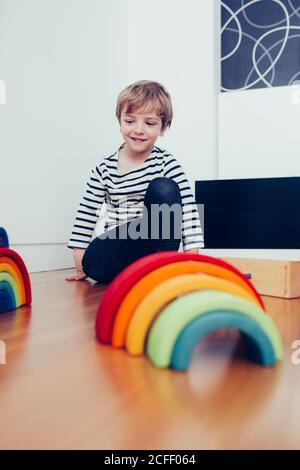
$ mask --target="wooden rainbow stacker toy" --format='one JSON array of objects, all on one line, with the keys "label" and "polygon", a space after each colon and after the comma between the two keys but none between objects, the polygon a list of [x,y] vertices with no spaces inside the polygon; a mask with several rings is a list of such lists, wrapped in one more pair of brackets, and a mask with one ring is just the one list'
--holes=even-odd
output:
[{"label": "wooden rainbow stacker toy", "polygon": [[29,276],[25,265],[21,257],[14,251],[10,249],[6,231],[0,227],[0,314],[17,308],[24,305],[30,305],[32,300],[31,295],[31,288]]},{"label": "wooden rainbow stacker toy", "polygon": [[262,300],[254,287],[242,273],[227,262],[208,256],[189,253],[161,252],[143,258],[133,263],[120,273],[107,288],[101,300],[96,316],[96,334],[100,342],[118,348],[124,347],[131,356],[138,356],[145,353],[155,367],[162,368],[170,367],[177,370],[186,370],[189,365],[194,347],[206,335],[220,328],[232,328],[240,331],[244,339],[246,356],[253,361],[266,366],[273,366],[282,358],[283,350],[281,339],[277,328],[266,312]]}]

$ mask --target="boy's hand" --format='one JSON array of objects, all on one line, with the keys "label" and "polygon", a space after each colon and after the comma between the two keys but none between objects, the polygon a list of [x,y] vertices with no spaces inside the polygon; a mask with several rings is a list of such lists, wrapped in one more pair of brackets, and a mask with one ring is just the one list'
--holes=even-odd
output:
[{"label": "boy's hand", "polygon": [[84,255],[85,251],[85,249],[75,248],[73,250],[73,254],[75,265],[76,271],[75,275],[70,276],[66,277],[67,282],[68,281],[78,281],[83,280],[87,278],[86,274],[83,272],[82,267],[82,259]]}]

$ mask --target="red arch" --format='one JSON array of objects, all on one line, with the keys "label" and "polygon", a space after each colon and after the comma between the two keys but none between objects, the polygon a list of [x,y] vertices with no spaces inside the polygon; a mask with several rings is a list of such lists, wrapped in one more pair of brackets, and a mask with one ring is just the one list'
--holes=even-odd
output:
[{"label": "red arch", "polygon": [[242,278],[247,286],[251,289],[257,298],[263,310],[266,309],[258,293],[254,287],[243,275],[240,271],[225,261],[209,256],[186,252],[180,253],[172,251],[167,251],[148,255],[132,263],[119,274],[110,284],[103,295],[98,308],[95,327],[97,337],[101,343],[108,344],[111,342],[112,330],[117,311],[120,304],[126,294],[132,287],[135,283],[152,270],[164,265],[180,261],[189,260],[200,261],[217,265],[229,270],[233,272]]}]

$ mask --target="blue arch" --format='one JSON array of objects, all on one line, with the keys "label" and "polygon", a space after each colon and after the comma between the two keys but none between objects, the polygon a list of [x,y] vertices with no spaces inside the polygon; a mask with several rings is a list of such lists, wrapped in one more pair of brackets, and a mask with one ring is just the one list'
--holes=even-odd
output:
[{"label": "blue arch", "polygon": [[9,246],[9,242],[7,234],[4,228],[0,227],[0,248],[8,248]]},{"label": "blue arch", "polygon": [[15,297],[14,292],[9,283],[8,283],[4,281],[0,282],[0,314],[10,310],[12,310],[16,309],[16,301]]},{"label": "blue arch", "polygon": [[181,332],[176,341],[172,354],[171,363],[171,367],[177,370],[185,370],[188,368],[194,348],[200,340],[210,333],[218,329],[225,328],[233,328],[241,332],[244,338],[245,352],[247,358],[252,361],[267,366],[274,365],[277,361],[274,349],[271,340],[259,325],[251,318],[236,312],[224,311],[215,311],[198,317],[191,321]]}]

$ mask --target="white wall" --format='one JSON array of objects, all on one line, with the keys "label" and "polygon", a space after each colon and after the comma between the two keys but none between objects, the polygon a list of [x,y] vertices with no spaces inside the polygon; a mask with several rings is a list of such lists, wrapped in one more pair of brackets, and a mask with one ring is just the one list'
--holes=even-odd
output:
[{"label": "white wall", "polygon": [[0,105],[0,147],[1,169],[0,199],[1,203],[0,224],[7,229],[12,246],[22,255],[30,271],[72,266],[71,250],[67,250],[65,245],[72,227],[76,209],[88,176],[89,170],[103,154],[111,151],[112,142],[118,142],[119,135],[114,116],[115,97],[127,77],[127,1],[114,0],[0,0],[0,79],[6,82],[6,105]]},{"label": "white wall", "polygon": [[[219,168],[218,177],[222,179],[300,176],[300,135],[299,131],[300,113],[300,90],[293,87],[276,87],[250,90],[237,92],[223,93],[219,95]],[[300,259],[300,250],[211,250],[210,254],[218,256],[236,256],[258,258],[285,259]]]},{"label": "white wall", "polygon": [[[264,88],[237,92],[223,93],[219,96],[219,179],[256,178],[300,176],[300,134],[299,130],[300,116],[300,92],[298,87],[286,87]],[[206,250],[213,256],[224,256],[296,260],[300,260],[300,250]]]},{"label": "white wall", "polygon": [[70,250],[65,247],[89,170],[100,157],[115,150],[120,142],[120,135],[114,112],[117,93],[130,82],[145,78],[161,81],[171,93],[174,107],[174,121],[170,131],[158,144],[170,150],[181,162],[192,184],[195,180],[236,177],[281,176],[299,174],[299,106],[291,104],[290,89],[258,90],[219,95],[219,33],[220,11],[219,0],[151,0],[25,0],[0,0],[0,79],[6,82],[6,105],[0,105],[0,148],[1,170],[0,199],[1,203],[0,224],[7,228],[12,246],[22,255],[30,271],[64,268],[73,264]]},{"label": "white wall", "polygon": [[174,110],[174,120],[171,128],[158,144],[172,152],[182,164],[191,182],[197,179],[212,179],[217,177],[217,148],[219,69],[219,2],[208,0],[188,0],[184,2],[180,0],[129,0],[128,21],[128,81],[132,82],[141,79],[152,79],[163,83],[171,94]]},{"label": "white wall", "polygon": [[132,81],[144,78],[162,81],[170,92],[173,99],[175,118],[170,134],[159,144],[170,149],[182,163],[191,181],[202,178],[209,179],[217,177],[217,129],[218,31],[214,26],[219,13],[216,2],[189,0],[183,5],[181,0],[148,1],[143,0],[34,0],[0,0],[0,45],[1,79],[6,81],[6,104],[0,108],[1,201],[8,201],[1,208],[0,223],[9,233],[11,244],[24,258],[30,271],[72,266],[71,251],[65,248],[77,208],[89,171],[98,158],[114,150],[120,144],[120,135],[114,113],[116,96],[122,88]]},{"label": "white wall", "polygon": [[300,134],[299,130],[300,118],[300,110],[299,89],[291,87],[285,87],[267,88],[237,92],[222,93],[219,98],[219,175],[220,179],[241,178],[256,178],[269,177],[300,176]]}]

